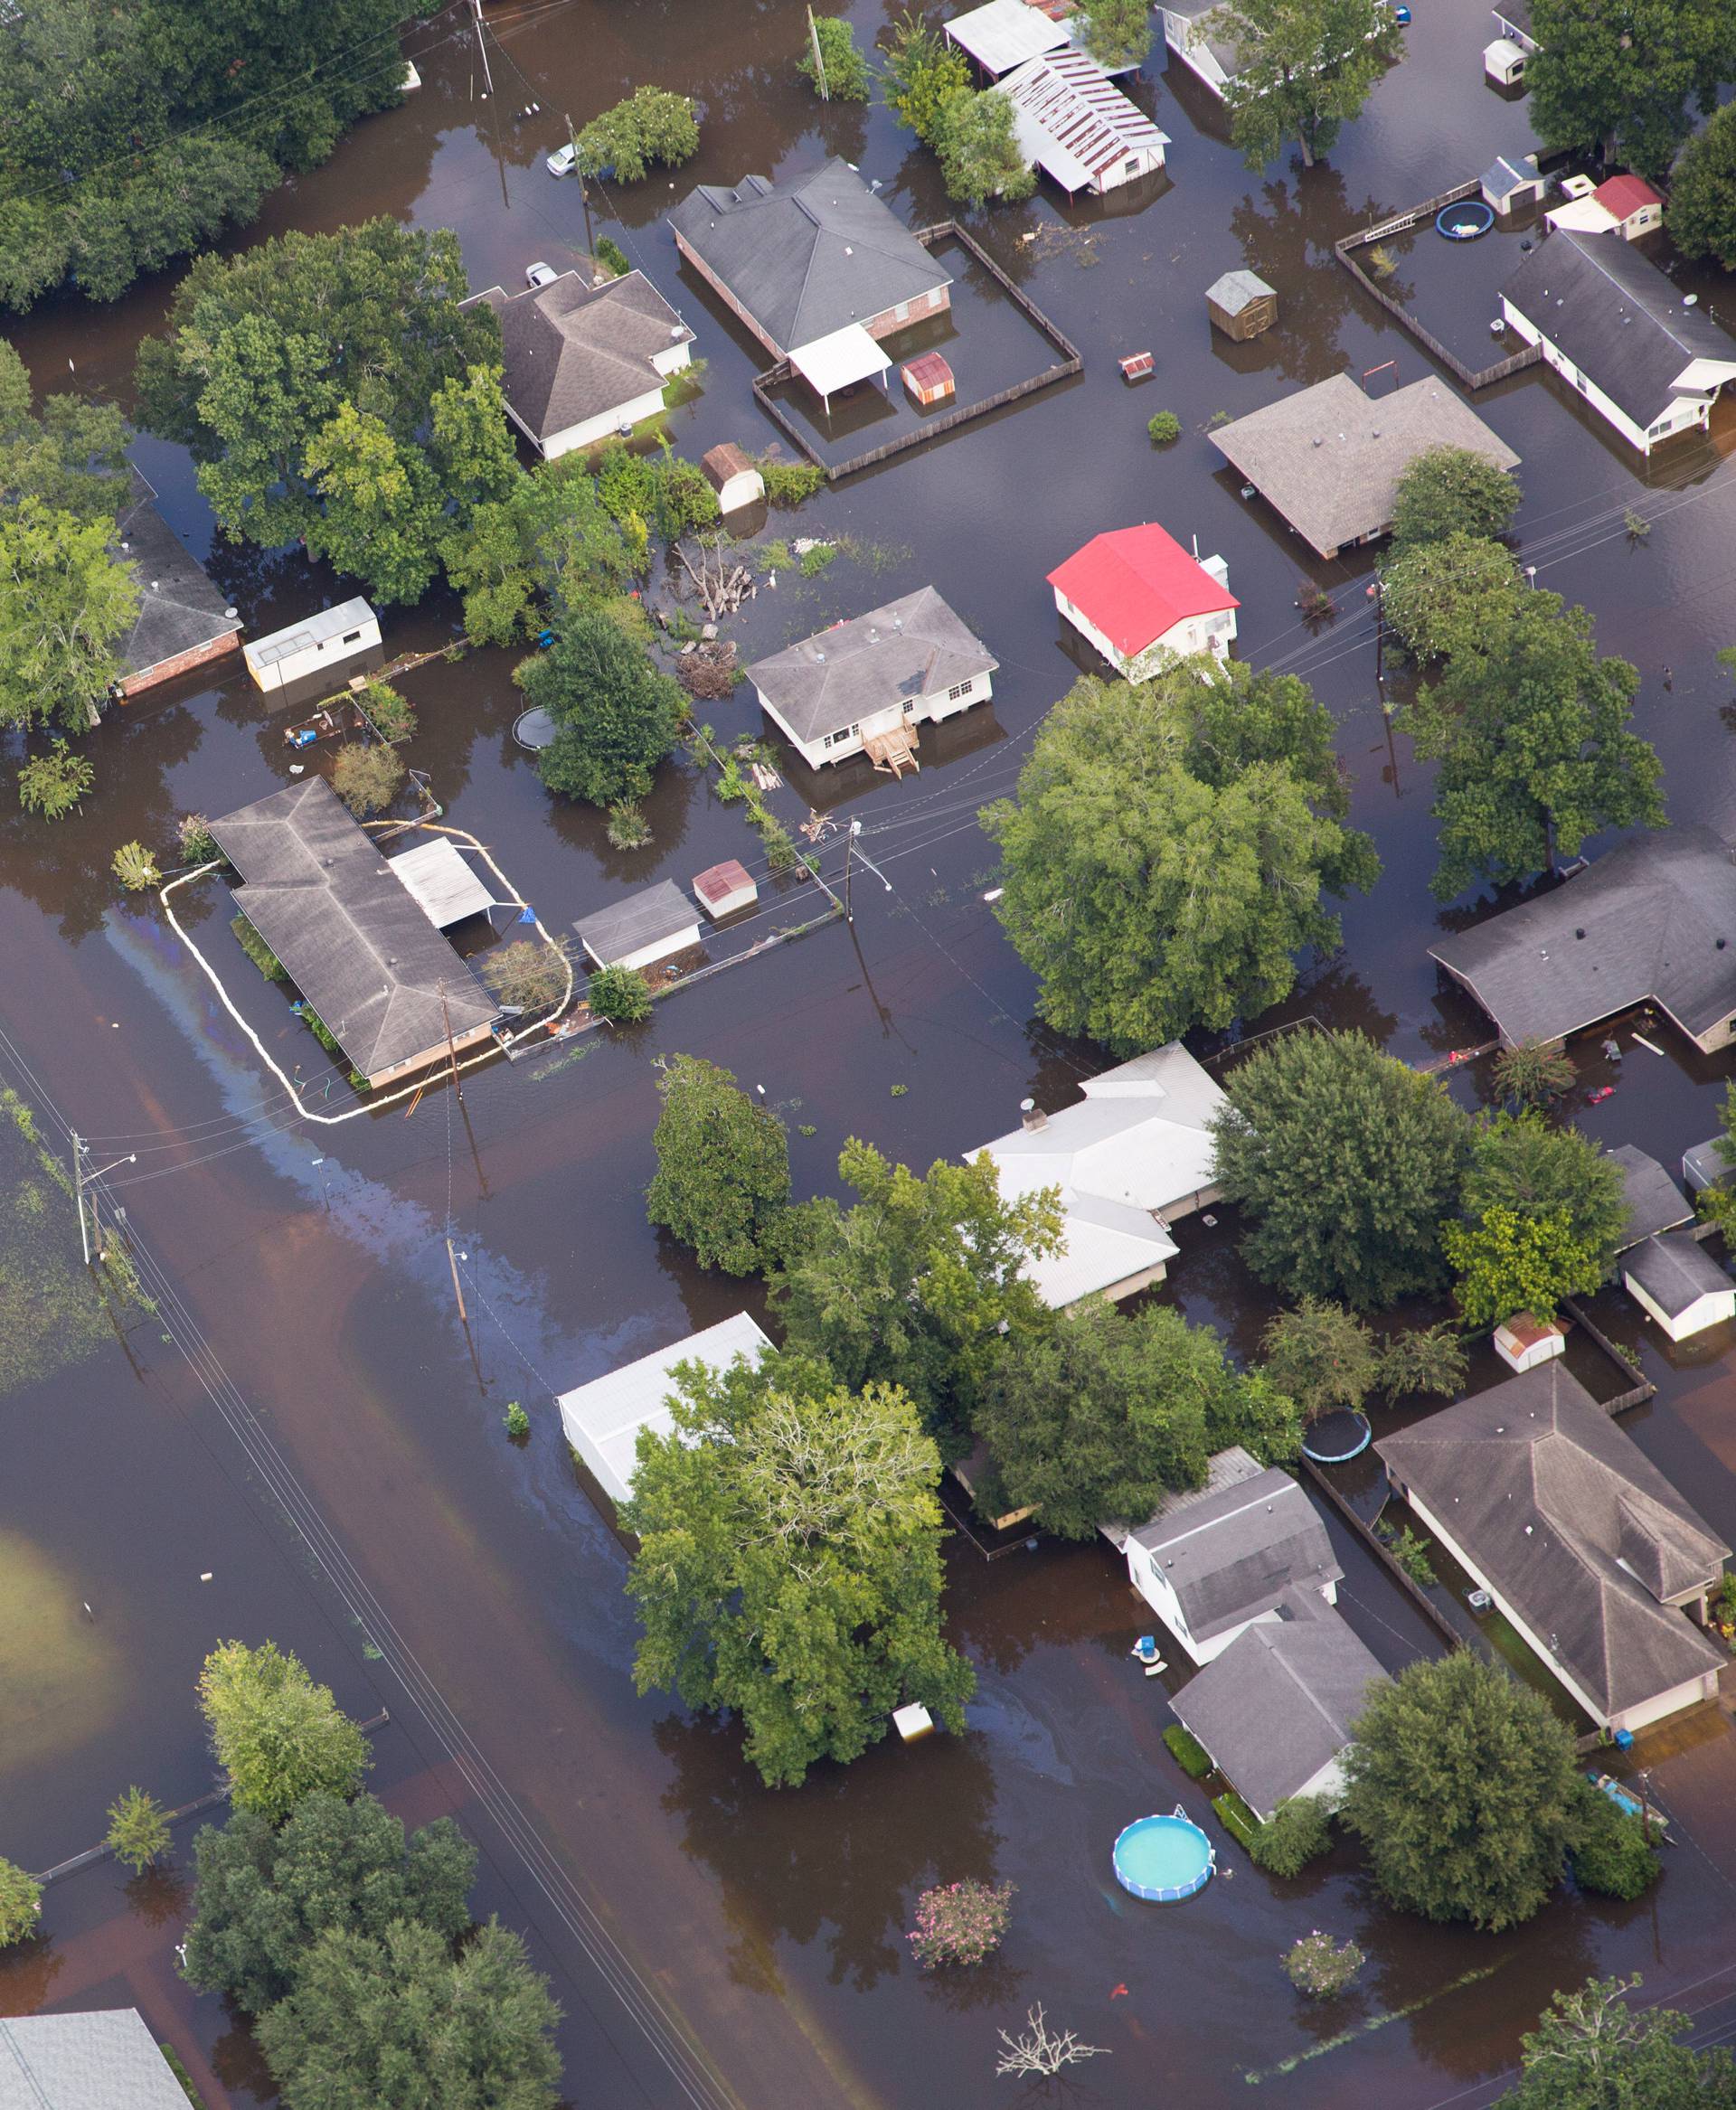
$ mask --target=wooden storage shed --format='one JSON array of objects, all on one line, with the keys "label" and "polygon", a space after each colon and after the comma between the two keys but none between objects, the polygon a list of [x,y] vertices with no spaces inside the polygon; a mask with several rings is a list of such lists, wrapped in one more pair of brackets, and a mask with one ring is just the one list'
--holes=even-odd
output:
[{"label": "wooden storage shed", "polygon": [[702,456],[702,468],[718,495],[720,510],[726,514],[760,502],[765,495],[764,479],[757,466],[744,450],[733,443],[722,443]]},{"label": "wooden storage shed", "polygon": [[955,377],[948,362],[939,353],[929,353],[905,363],[900,371],[904,386],[919,405],[930,407],[950,400],[955,393]]},{"label": "wooden storage shed", "polygon": [[1212,324],[1234,341],[1245,341],[1257,336],[1274,325],[1278,317],[1278,299],[1275,290],[1250,270],[1240,269],[1225,273],[1207,290],[1206,302]]}]

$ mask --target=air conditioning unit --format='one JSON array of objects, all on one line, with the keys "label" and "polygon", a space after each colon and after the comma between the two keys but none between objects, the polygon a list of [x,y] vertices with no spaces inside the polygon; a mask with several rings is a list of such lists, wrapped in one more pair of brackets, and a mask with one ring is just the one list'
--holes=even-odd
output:
[{"label": "air conditioning unit", "polygon": [[1473,1612],[1480,1615],[1491,1611],[1494,1607],[1494,1599],[1487,1590],[1478,1588],[1469,1593],[1467,1599],[1468,1606]]}]

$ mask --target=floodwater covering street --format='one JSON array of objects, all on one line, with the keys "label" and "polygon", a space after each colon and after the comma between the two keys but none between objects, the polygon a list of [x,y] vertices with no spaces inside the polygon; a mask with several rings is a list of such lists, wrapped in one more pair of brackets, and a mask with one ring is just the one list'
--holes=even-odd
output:
[{"label": "floodwater covering street", "polygon": [[[148,894],[118,892],[111,853],[278,789],[297,759],[239,664],[111,712],[88,743],[97,789],[52,827],[0,800],[0,1082],[90,1139],[106,1210],[121,1208],[154,1314],[92,1323],[70,1258],[41,1293],[49,1346],[0,1362],[0,1849],[39,1870],[91,1846],[129,1782],[178,1805],[212,1785],[193,1689],[203,1652],[229,1634],[293,1647],[358,1718],[388,1709],[373,1785],[410,1820],[451,1812],[485,1850],[479,1904],[524,1930],[561,2003],[567,2098],[577,2105],[817,2110],[1011,2102],[995,2041],[1033,2003],[1109,2054],[1077,2070],[1080,2102],[1218,2105],[1270,2087],[1288,2105],[1473,2110],[1494,2100],[1552,1989],[1632,1969],[1711,2038],[1736,2022],[1736,1739],[1719,1711],[1647,1761],[1680,1832],[1660,1885],[1636,1906],[1562,1892],[1532,1924],[1498,1936],[1401,1918],[1380,1906],[1351,1847],[1280,1882],[1216,1833],[1225,1875],[1181,1906],[1142,1905],[1116,1887],[1109,1848],[1131,1818],[1205,1801],[1159,1741],[1170,1714],[1127,1655],[1143,1611],[1106,1548],[1043,1542],[988,1563],[959,1538],[948,1546],[949,1635],[979,1672],[966,1736],[897,1744],[773,1793],[741,1760],[739,1730],[633,1692],[625,1547],[573,1474],[554,1395],[755,1301],[646,1227],[658,1056],[690,1050],[725,1065],[788,1121],[797,1192],[835,1191],[838,1146],[856,1135],[920,1169],[1011,1127],[1025,1096],[1055,1109],[1108,1058],[1033,1022],[1033,985],[985,903],[995,861],[975,815],[1013,787],[1034,729],[1079,672],[1043,575],[1096,531],[1151,519],[1227,561],[1244,660],[1300,674],[1325,701],[1383,877],[1278,1013],[1363,1030],[1412,1061],[1487,1037],[1426,956],[1432,935],[1472,918],[1433,904],[1429,774],[1381,708],[1366,551],[1322,563],[1223,466],[1205,427],[1334,373],[1450,384],[1332,257],[1334,240],[1533,146],[1526,107],[1483,86],[1481,0],[1419,0],[1403,59],[1320,166],[1245,171],[1203,89],[1156,51],[1130,90],[1172,137],[1166,177],[1105,206],[1037,197],[968,219],[971,232],[1084,355],[1084,372],[825,492],[767,532],[844,539],[817,578],[786,572],[727,626],[747,659],[931,582],[999,660],[993,702],[923,741],[920,775],[788,783],[769,802],[792,828],[814,803],[863,827],[854,915],[670,994],[643,1028],[542,1043],[402,1105],[331,1126],[297,1115]],[[467,11],[451,6],[405,33],[425,86],[280,191],[235,246],[382,214],[458,232],[471,286],[512,287],[586,247],[585,203],[542,164],[565,130],[646,80],[698,99],[703,146],[675,179],[593,185],[589,210],[695,329],[704,387],[668,424],[681,454],[774,438],[749,388],[764,355],[678,259],[662,215],[690,186],[850,160],[912,227],[949,216],[933,159],[879,105],[821,107],[794,72],[805,16],[785,0],[489,5],[496,95],[485,103]],[[1646,471],[1541,367],[1479,392],[1474,408],[1521,457],[1518,554],[1642,672],[1635,726],[1658,748],[1673,820],[1736,826],[1736,691],[1713,655],[1736,637],[1736,401]],[[694,762],[661,769],[646,850],[612,850],[599,813],[548,795],[514,739],[514,654],[483,649],[403,677],[420,724],[407,758],[556,932],[634,888],[760,849]],[[137,1883],[104,1862],[49,1889],[42,1940],[0,1956],[0,2012],[133,2002],[200,2053],[209,2104],[270,2099],[244,2029],[174,1975],[192,1825],[168,1874]],[[1599,1307],[1659,1390],[1621,1423],[1724,1536],[1736,1540],[1736,1342],[1673,1352],[1613,1293]],[[1615,1095],[1573,1115],[1601,1143],[1635,1142],[1667,1164],[1713,1129],[1731,1065],[1663,1031],[1653,1054],[1624,1032]],[[216,543],[185,453],[146,439],[135,450],[170,518],[257,635],[352,589],[304,558]],[[169,278],[103,307],[64,297],[5,326],[42,392],[75,383],[127,404],[137,344],[166,314]],[[1010,1936],[982,1972],[924,1976],[904,1942],[918,1890],[964,1874],[1017,1884]],[[1270,1308],[1220,1231],[1189,1224],[1162,1296],[1250,1351]],[[1336,1515],[1346,1617],[1389,1669],[1443,1644]],[[354,1101],[277,993],[230,975],[238,1000],[321,1116]],[[1315,1926],[1355,1937],[1371,1962],[1356,1995],[1314,2012],[1289,1992],[1278,1955]],[[1278,289],[1278,326],[1245,345],[1210,331],[1204,287],[1245,265]],[[439,648],[458,631],[458,607],[436,598],[386,620],[389,652]],[[193,936],[233,969],[215,889],[180,895]],[[1392,244],[1404,282],[1446,268],[1428,224]],[[727,735],[761,730],[746,688],[698,711]],[[813,887],[785,881],[758,933],[816,914]],[[1115,361],[1146,349],[1156,376],[1129,390]],[[1167,407],[1184,436],[1153,448],[1145,421]],[[1305,582],[1332,596],[1331,619],[1302,620]],[[502,1434],[512,1399],[531,1411],[528,1446]],[[1677,276],[1736,313],[1727,279]],[[892,11],[848,11],[865,47]],[[967,401],[970,339],[948,344]],[[0,1181],[28,1175],[6,1130]]]}]

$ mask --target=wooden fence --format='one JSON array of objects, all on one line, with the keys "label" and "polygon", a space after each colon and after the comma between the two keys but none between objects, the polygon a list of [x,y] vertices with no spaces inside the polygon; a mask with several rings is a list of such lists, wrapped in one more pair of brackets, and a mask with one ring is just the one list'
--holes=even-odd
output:
[{"label": "wooden fence", "polygon": [[[1636,1374],[1633,1363],[1596,1324],[1582,1307],[1573,1299],[1563,1299],[1561,1308],[1588,1335],[1618,1369]],[[1642,1379],[1639,1382],[1616,1397],[1600,1402],[1607,1413],[1613,1416],[1643,1403],[1654,1396],[1656,1389],[1656,1385]]]},{"label": "wooden fence", "polygon": [[1465,1635],[1458,1630],[1423,1588],[1405,1571],[1388,1546],[1365,1521],[1315,1462],[1302,1453],[1300,1465],[1344,1521],[1381,1562],[1393,1581],[1453,1648],[1467,1646]]}]

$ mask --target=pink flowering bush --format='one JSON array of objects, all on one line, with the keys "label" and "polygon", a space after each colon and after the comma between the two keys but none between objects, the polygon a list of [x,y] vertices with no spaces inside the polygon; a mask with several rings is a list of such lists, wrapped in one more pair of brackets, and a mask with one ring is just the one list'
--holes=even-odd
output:
[{"label": "pink flowering bush", "polygon": [[906,1936],[923,1968],[931,1969],[946,1964],[975,1964],[985,1961],[1001,1944],[1010,1917],[1010,1904],[1015,1887],[1010,1883],[996,1887],[968,1879],[923,1891],[918,1901],[915,1927]]},{"label": "pink flowering bush", "polygon": [[1352,1939],[1337,1945],[1330,1935],[1316,1929],[1297,1941],[1281,1961],[1295,1988],[1309,1997],[1322,2000],[1336,1997],[1348,1989],[1365,1961],[1363,1953]]}]

